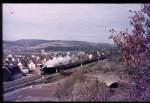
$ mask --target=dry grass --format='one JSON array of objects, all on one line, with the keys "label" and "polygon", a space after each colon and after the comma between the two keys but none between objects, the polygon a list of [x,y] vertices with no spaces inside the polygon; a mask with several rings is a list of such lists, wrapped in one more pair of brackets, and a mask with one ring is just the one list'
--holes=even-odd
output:
[{"label": "dry grass", "polygon": [[[88,80],[84,75],[85,72],[78,70],[73,73],[71,78],[67,81],[66,80],[64,87],[62,88],[63,93],[62,92],[60,93],[62,97],[63,98],[65,97],[61,94],[65,93],[64,92],[68,94],[68,98],[70,98],[71,99],[60,99],[61,102],[61,100],[68,101],[150,101],[150,88],[149,86],[150,82],[149,75],[150,77],[149,69],[147,68],[140,70],[129,68],[125,68],[124,66],[118,65],[117,64],[113,62],[109,62],[105,61],[106,62],[101,62],[97,64],[92,72],[99,71],[105,71],[102,73],[110,72],[114,72],[118,73],[118,75],[120,74],[122,79],[129,79],[129,83],[119,83],[119,87],[114,89],[112,88],[107,87],[105,84],[96,80]],[[136,84],[130,84],[131,81],[135,81]],[[144,77],[148,77],[147,79]]]},{"label": "dry grass", "polygon": [[101,83],[95,80],[96,81],[92,80],[87,80],[80,82],[81,81],[76,82],[75,86],[74,84],[74,89],[72,93],[73,93],[73,101],[105,101],[107,96],[105,95],[108,95],[108,89],[104,83]]},{"label": "dry grass", "polygon": [[59,98],[59,101],[69,101],[67,100],[71,101],[72,99],[72,94],[73,86],[75,82],[75,79],[71,77],[69,78],[68,79],[63,82],[65,83],[57,84],[58,88],[58,90],[57,90],[55,95]]},{"label": "dry grass", "polygon": [[75,71],[72,76],[68,79],[62,84],[57,84],[59,85],[59,89],[57,90],[56,94],[58,97],[60,101],[104,101],[110,96],[105,96],[108,95],[109,95],[109,89],[104,83],[100,82],[97,80],[89,80],[85,77],[84,76],[82,72],[80,71]]}]

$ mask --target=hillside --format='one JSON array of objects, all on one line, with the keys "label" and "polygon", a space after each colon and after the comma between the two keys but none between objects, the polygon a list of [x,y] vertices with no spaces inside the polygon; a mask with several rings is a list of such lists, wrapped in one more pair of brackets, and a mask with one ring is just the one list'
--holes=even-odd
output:
[{"label": "hillside", "polygon": [[96,43],[81,41],[71,41],[55,40],[46,40],[30,39],[20,39],[22,40],[12,41],[4,41],[3,44],[3,48],[4,50],[8,49],[6,50],[11,50],[16,48],[21,49],[23,48],[25,50],[32,51],[36,50],[45,49],[47,51],[58,51],[75,50],[91,50],[104,49],[108,49],[113,47],[113,45],[105,43]]}]

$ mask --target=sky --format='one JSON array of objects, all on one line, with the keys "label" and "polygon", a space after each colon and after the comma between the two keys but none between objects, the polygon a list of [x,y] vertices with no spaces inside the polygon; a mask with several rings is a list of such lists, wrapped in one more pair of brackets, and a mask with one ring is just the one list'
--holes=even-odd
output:
[{"label": "sky", "polygon": [[22,39],[33,39],[54,40],[71,40],[86,41],[100,43],[113,43],[113,41],[107,38],[111,35],[110,34],[109,30],[113,28],[117,30],[117,31],[124,30],[131,27],[129,21],[129,16],[133,15],[128,11],[131,10],[140,10],[141,4],[16,4],[12,3],[14,4],[3,4],[3,40],[13,40],[11,41]]}]

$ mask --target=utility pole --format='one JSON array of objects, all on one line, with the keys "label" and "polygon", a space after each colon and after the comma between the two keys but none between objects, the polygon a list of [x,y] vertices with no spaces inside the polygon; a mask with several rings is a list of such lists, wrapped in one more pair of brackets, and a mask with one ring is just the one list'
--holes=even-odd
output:
[{"label": "utility pole", "polygon": [[100,54],[98,50],[97,52],[98,58],[98,63],[99,61]]},{"label": "utility pole", "polygon": [[82,53],[80,51],[79,54],[81,66],[82,68],[82,60],[83,62],[82,57]]}]

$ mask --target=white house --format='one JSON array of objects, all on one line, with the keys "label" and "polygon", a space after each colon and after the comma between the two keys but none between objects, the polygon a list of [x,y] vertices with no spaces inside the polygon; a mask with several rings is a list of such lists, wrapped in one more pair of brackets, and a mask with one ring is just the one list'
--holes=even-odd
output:
[{"label": "white house", "polygon": [[16,61],[15,58],[12,57],[12,60],[13,62]]},{"label": "white house", "polygon": [[9,58],[13,57],[10,53],[8,56]]},{"label": "white house", "polygon": [[36,69],[36,65],[32,62],[34,61],[30,61],[30,64],[29,62],[28,66],[30,70],[35,70]]},{"label": "white house", "polygon": [[24,66],[23,65],[19,60],[19,63],[16,65],[21,69],[23,69]]}]

